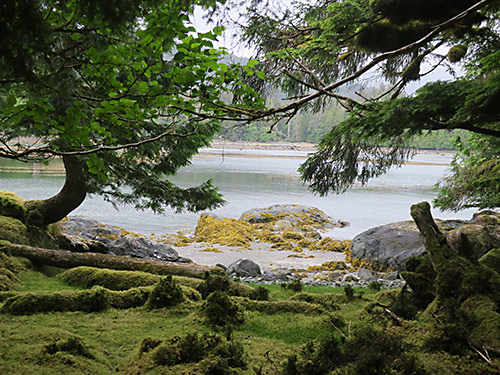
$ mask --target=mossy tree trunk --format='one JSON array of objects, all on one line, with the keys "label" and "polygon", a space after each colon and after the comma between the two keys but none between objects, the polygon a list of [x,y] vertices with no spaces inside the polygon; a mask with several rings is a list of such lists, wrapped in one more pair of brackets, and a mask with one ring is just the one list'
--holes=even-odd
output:
[{"label": "mossy tree trunk", "polygon": [[42,227],[60,220],[67,216],[71,212],[81,205],[85,198],[87,193],[86,171],[84,163],[74,156],[63,156],[63,160],[66,176],[65,183],[59,193],[52,197],[44,200],[36,200],[28,201],[24,204],[27,210],[26,220],[28,224]]},{"label": "mossy tree trunk", "polygon": [[411,214],[421,233],[427,251],[436,275],[434,284],[435,292],[435,298],[425,310],[425,314],[440,327],[438,340],[447,341],[445,336],[449,335],[448,342],[457,342],[461,341],[466,345],[474,346],[475,350],[483,348],[500,353],[500,316],[498,312],[500,308],[500,275],[492,269],[478,264],[477,259],[471,259],[469,249],[471,245],[465,237],[461,238],[461,242],[455,251],[448,243],[446,237],[439,229],[433,220],[430,210],[430,206],[427,201],[411,206]]}]

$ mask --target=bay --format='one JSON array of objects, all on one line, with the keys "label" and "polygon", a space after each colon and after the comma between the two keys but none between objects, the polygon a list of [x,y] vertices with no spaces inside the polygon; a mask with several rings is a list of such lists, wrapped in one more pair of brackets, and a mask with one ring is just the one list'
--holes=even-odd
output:
[{"label": "bay", "polygon": [[[203,149],[193,160],[192,165],[181,170],[179,174],[173,177],[172,181],[184,187],[197,185],[211,178],[228,203],[212,212],[220,216],[237,218],[245,211],[252,208],[265,207],[275,204],[302,204],[317,207],[336,219],[349,222],[348,227],[334,229],[325,234],[337,239],[351,239],[357,234],[371,227],[398,221],[411,219],[409,211],[412,204],[423,201],[431,201],[438,194],[433,189],[434,184],[444,175],[452,159],[452,153],[419,154],[409,163],[369,182],[368,186],[355,186],[342,195],[331,195],[324,197],[312,194],[300,180],[296,169],[306,158],[306,152],[289,151],[240,150]],[[122,227],[130,231],[146,234],[160,234],[173,233],[183,229],[194,230],[200,213],[176,213],[170,209],[164,214],[158,215],[148,210],[140,211],[129,205],[115,207],[98,196],[91,196],[72,214],[89,216],[103,223]],[[64,183],[62,164],[56,163],[48,166],[38,165],[34,166],[6,161],[0,163],[0,190],[12,191],[26,199],[42,199],[57,193]],[[456,218],[469,219],[476,210],[470,209],[456,213],[442,212],[433,208],[433,216],[441,218]]]}]

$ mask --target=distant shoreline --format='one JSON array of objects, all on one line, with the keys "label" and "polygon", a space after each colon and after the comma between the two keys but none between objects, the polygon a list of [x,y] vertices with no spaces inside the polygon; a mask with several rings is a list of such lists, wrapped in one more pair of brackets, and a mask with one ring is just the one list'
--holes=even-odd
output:
[{"label": "distant shoreline", "polygon": [[[317,144],[304,142],[262,142],[240,141],[232,141],[217,139],[211,143],[210,148],[218,149],[237,150],[265,150],[288,151],[295,151],[312,152],[316,151]],[[456,154],[457,150],[423,149],[419,149],[418,154],[436,155],[451,155]]]}]

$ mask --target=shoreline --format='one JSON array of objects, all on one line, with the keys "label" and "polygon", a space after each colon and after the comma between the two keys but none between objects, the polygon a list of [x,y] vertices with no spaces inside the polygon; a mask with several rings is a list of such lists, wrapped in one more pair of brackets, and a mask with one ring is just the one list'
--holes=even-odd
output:
[{"label": "shoreline", "polygon": [[[242,141],[232,141],[221,139],[214,139],[208,148],[227,150],[238,150],[242,151],[247,150],[256,150],[279,151],[288,151],[311,152],[315,152],[318,144],[305,142],[264,142]],[[454,155],[458,150],[440,149],[419,149],[416,155]]]}]

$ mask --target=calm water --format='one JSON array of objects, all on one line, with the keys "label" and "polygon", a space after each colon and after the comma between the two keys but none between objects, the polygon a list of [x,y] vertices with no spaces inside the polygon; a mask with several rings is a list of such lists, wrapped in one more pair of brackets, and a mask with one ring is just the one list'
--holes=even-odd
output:
[{"label": "calm water", "polygon": [[[418,155],[413,162],[370,182],[365,188],[357,186],[342,195],[321,197],[311,194],[298,178],[297,167],[305,158],[305,153],[289,151],[272,151],[204,150],[193,161],[192,165],[182,170],[172,181],[182,186],[192,186],[211,178],[223,194],[228,204],[214,211],[218,216],[238,218],[247,209],[283,203],[312,205],[319,208],[336,219],[350,222],[350,226],[328,232],[330,236],[340,239],[349,239],[370,227],[411,218],[409,212],[411,204],[425,200],[430,201],[436,196],[433,186],[444,174],[451,160],[451,155]],[[87,215],[104,223],[120,226],[139,233],[173,233],[181,229],[194,229],[199,215],[190,213],[178,214],[170,211],[164,215],[156,215],[149,211],[137,211],[131,206],[120,206],[119,211],[99,197],[90,197],[72,214]],[[0,190],[12,191],[27,199],[46,198],[56,193],[63,185],[62,169],[60,165],[30,167],[0,160]],[[433,216],[443,218],[470,218],[474,210],[468,210],[457,213],[444,213],[433,209]]]}]

